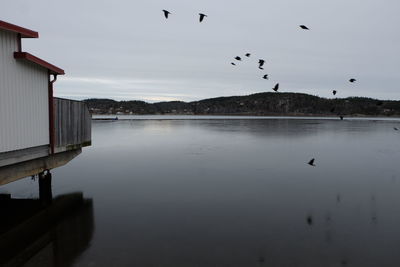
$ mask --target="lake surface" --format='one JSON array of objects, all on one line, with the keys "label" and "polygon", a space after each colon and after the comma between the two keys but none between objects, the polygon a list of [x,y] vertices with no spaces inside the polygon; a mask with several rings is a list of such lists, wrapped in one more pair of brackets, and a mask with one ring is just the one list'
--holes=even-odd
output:
[{"label": "lake surface", "polygon": [[[400,125],[400,120],[357,119],[265,118],[185,117],[173,118],[154,116],[147,119],[118,116],[127,120],[93,122],[93,145],[67,165],[52,171],[53,197],[81,191],[85,198],[92,200],[92,224],[86,224],[87,230],[71,228],[65,234],[78,230],[84,231],[90,240],[70,261],[73,266],[316,266],[400,266],[400,132],[392,128]],[[38,198],[37,181],[27,178],[0,188],[1,193],[11,193],[13,198]],[[315,158],[315,168],[306,164],[311,158]],[[83,215],[78,214],[74,220],[78,222]]]}]

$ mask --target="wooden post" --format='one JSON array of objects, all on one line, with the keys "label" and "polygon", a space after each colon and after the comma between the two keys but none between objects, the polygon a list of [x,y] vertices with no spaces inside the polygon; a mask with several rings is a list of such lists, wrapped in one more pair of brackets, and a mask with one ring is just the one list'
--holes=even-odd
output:
[{"label": "wooden post", "polygon": [[49,170],[48,170],[46,174],[43,172],[39,173],[38,178],[39,176],[39,198],[41,202],[45,205],[51,204],[52,200],[52,188],[51,184],[52,176]]}]

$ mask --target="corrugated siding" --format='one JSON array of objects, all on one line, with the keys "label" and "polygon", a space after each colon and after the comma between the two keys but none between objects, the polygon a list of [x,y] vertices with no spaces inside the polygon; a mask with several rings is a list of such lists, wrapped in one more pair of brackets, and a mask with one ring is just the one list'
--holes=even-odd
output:
[{"label": "corrugated siding", "polygon": [[17,49],[17,36],[16,34],[0,30],[0,153],[43,145],[49,144],[48,101],[48,77],[47,70],[34,64],[27,62],[14,60],[13,54]]}]

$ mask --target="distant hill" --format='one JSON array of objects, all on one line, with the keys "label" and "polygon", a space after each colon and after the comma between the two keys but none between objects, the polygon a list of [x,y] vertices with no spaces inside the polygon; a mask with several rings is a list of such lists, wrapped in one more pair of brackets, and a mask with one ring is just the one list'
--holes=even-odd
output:
[{"label": "distant hill", "polygon": [[287,115],[291,116],[332,115],[373,116],[400,116],[400,101],[381,100],[359,97],[355,97],[328,99],[301,93],[282,93],[266,92],[243,96],[234,96],[213,98],[190,102],[172,101],[168,102],[148,103],[141,101],[117,101],[109,99],[90,99],[84,100],[93,114],[182,114],[205,115]]}]

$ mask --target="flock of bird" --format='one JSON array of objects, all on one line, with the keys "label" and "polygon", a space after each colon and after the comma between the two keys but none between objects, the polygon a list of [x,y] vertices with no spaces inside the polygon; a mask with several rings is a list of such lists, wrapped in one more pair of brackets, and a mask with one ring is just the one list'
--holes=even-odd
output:
[{"label": "flock of bird", "polygon": [[[263,59],[259,59],[258,62],[258,67],[260,70],[264,70],[264,65],[266,61]],[[207,15],[203,13],[199,13],[199,22],[201,23]],[[170,14],[173,14],[167,10],[162,10],[166,19],[168,19]],[[311,166],[316,166],[315,163],[315,158],[312,158],[307,164]],[[279,83],[276,83],[274,87],[272,89],[273,91],[278,92],[279,88]],[[299,25],[300,28],[304,30],[309,30],[311,29],[304,25]],[[238,62],[242,61],[242,57],[238,56],[237,56],[233,58]],[[269,74],[265,74],[261,77],[266,80],[269,80]],[[354,78],[350,78],[349,81],[351,83],[355,83],[357,80]],[[338,114],[340,120],[344,120],[344,115]],[[251,57],[251,53],[247,53],[246,52],[245,57],[249,58]],[[332,94],[335,96],[337,94],[337,90],[332,90]],[[336,108],[332,107],[330,110],[331,113],[334,113]],[[235,66],[238,65],[234,62],[231,62],[231,65]],[[399,129],[395,127],[394,126],[394,130],[398,131]]]}]

